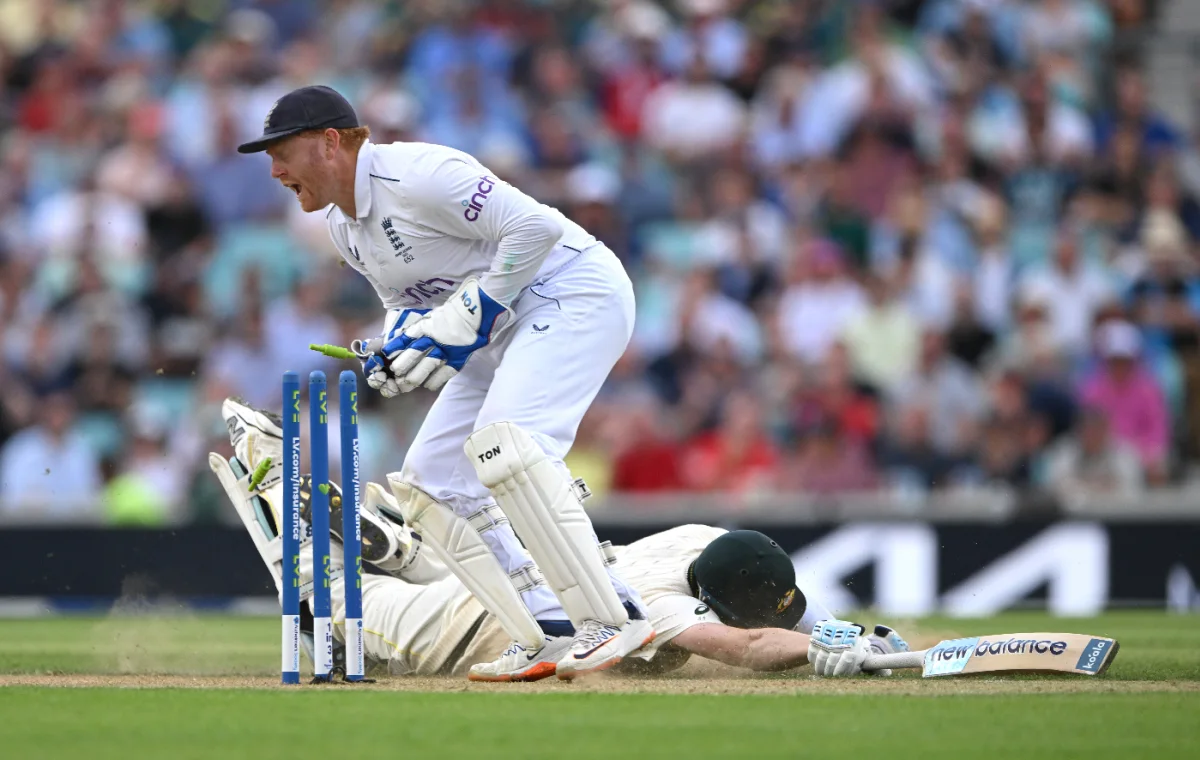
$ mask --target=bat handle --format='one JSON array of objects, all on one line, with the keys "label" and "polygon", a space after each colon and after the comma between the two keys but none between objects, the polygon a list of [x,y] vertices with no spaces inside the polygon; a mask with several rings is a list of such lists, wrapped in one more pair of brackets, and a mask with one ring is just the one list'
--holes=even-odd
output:
[{"label": "bat handle", "polygon": [[862,664],[862,670],[868,672],[885,669],[923,668],[926,650],[919,651],[901,652],[886,654],[876,654],[868,656]]}]

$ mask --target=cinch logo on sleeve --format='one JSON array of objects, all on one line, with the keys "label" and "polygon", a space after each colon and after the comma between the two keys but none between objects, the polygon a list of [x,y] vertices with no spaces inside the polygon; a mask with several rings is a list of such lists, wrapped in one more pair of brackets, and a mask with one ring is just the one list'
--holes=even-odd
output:
[{"label": "cinch logo on sleeve", "polygon": [[476,191],[469,200],[464,200],[460,203],[465,207],[463,215],[466,220],[472,222],[478,219],[484,203],[494,188],[498,180],[492,177],[484,175],[477,184]]},{"label": "cinch logo on sleeve", "polygon": [[1076,665],[1076,669],[1094,673],[1097,672],[1099,665],[1103,660],[1109,646],[1111,646],[1111,642],[1103,639],[1092,639],[1084,651]]}]

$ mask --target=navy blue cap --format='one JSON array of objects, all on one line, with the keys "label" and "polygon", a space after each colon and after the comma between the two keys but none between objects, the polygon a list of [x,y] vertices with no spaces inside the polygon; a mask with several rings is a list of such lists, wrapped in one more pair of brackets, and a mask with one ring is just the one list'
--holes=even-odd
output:
[{"label": "navy blue cap", "polygon": [[355,110],[343,96],[331,88],[324,86],[308,86],[294,90],[280,98],[268,113],[264,125],[263,136],[238,146],[238,152],[245,154],[260,152],[266,150],[272,142],[311,129],[337,129],[360,127]]}]

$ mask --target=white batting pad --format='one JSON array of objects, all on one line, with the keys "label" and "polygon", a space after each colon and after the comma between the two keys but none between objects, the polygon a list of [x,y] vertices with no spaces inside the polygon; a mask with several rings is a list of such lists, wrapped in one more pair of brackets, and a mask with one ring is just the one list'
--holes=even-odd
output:
[{"label": "white batting pad", "polygon": [[567,473],[554,464],[530,435],[513,423],[499,422],[483,427],[469,437],[464,448],[483,485],[489,488],[545,577],[573,624],[577,626],[589,619],[616,626],[625,625],[628,615],[610,581],[591,523]]},{"label": "white batting pad", "polygon": [[532,650],[540,649],[545,638],[539,626],[522,601],[508,575],[474,528],[467,520],[456,515],[451,508],[434,499],[424,492],[402,480],[398,472],[387,476],[390,487],[406,522],[416,530],[439,558],[463,583],[487,610],[496,617],[504,629],[514,640]]}]

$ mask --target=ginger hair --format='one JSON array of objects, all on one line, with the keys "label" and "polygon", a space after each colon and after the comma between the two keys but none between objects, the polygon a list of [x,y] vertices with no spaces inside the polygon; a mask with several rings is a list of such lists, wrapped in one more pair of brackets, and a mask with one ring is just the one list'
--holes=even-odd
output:
[{"label": "ginger hair", "polygon": [[[352,152],[356,152],[370,136],[370,129],[367,125],[351,128],[340,128],[336,130],[341,135],[341,148]],[[325,131],[324,129],[312,129],[300,133],[300,136],[316,136],[323,135]]]}]

